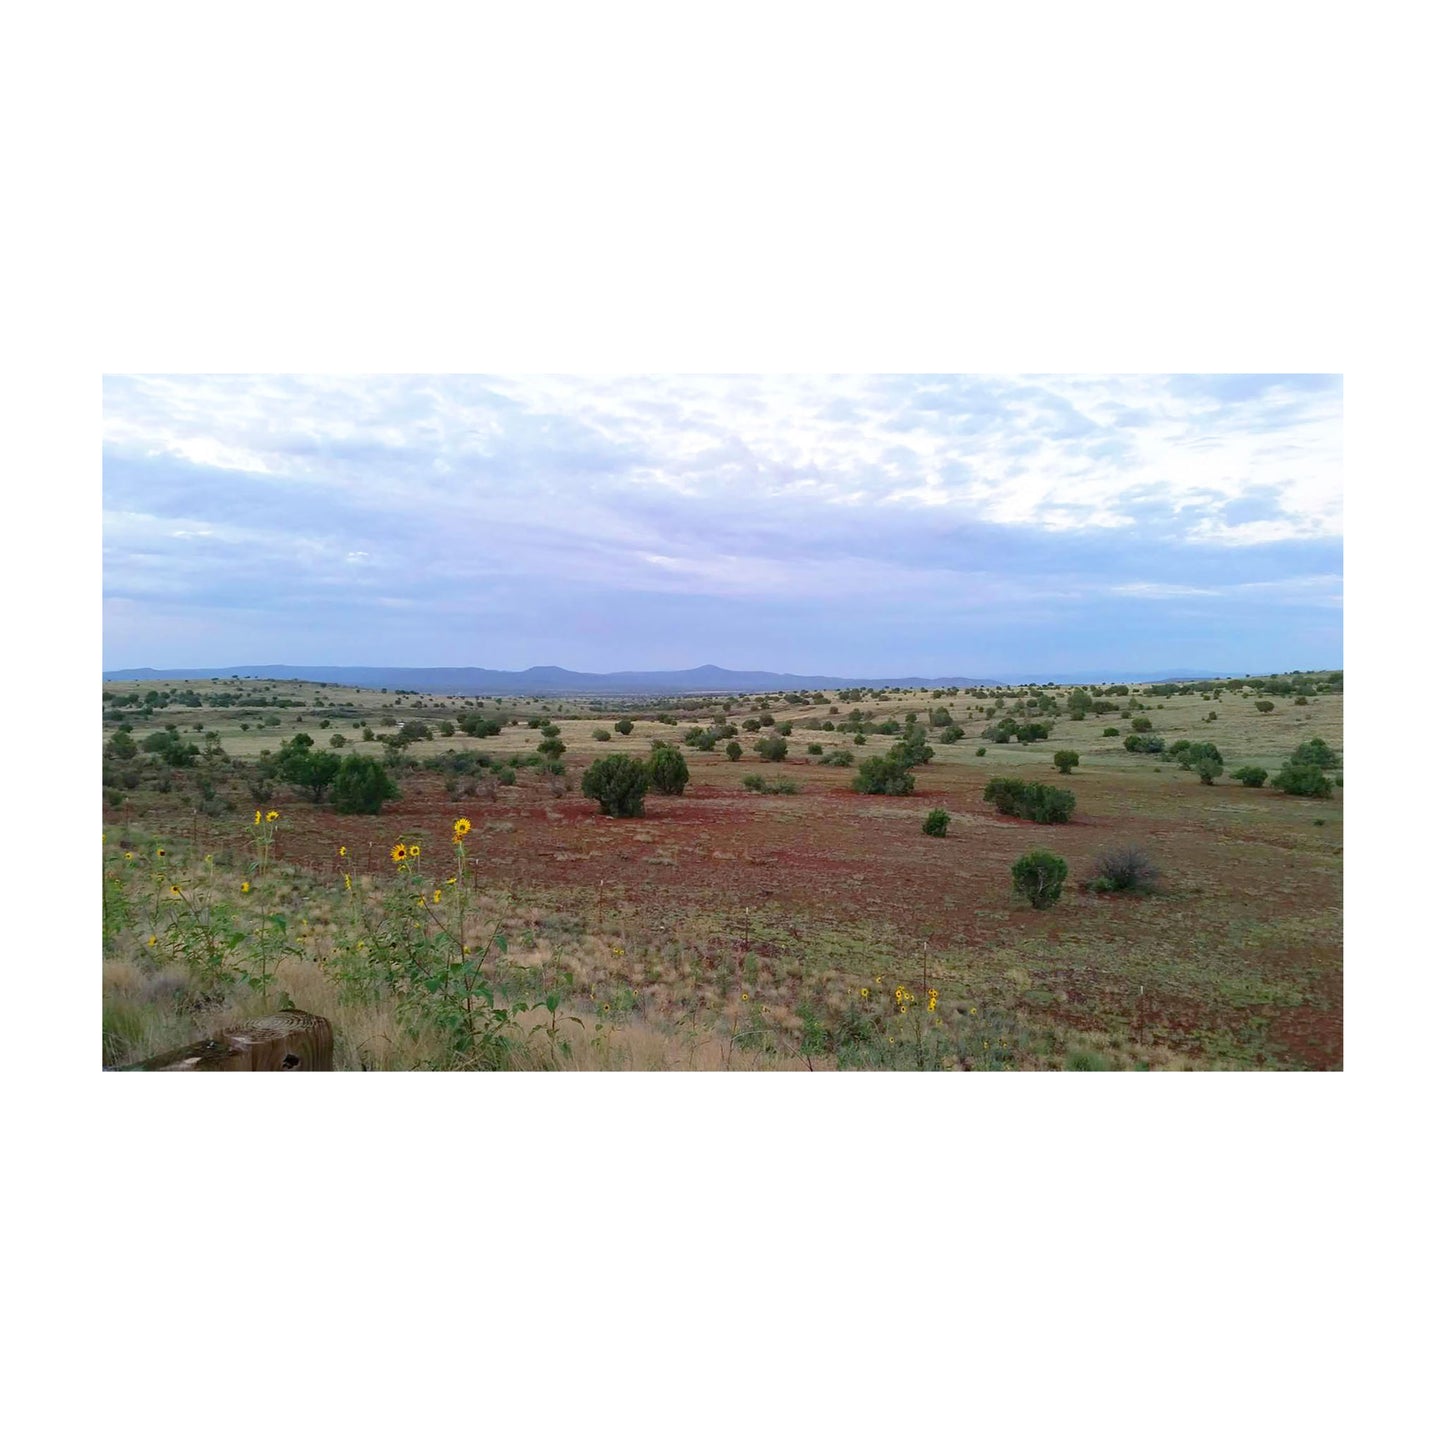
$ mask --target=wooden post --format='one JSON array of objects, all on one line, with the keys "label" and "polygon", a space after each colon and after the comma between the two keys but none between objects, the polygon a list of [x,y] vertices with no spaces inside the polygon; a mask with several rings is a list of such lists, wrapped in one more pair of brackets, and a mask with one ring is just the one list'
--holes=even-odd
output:
[{"label": "wooden post", "polygon": [[125,1068],[131,1071],[332,1071],[333,1034],[330,1022],[321,1017],[290,1008],[219,1032],[209,1038]]}]

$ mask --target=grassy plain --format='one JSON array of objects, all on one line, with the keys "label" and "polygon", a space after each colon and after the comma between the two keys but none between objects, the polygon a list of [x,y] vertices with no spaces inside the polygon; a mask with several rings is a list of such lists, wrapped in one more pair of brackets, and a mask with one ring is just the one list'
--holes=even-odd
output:
[{"label": "grassy plain", "polygon": [[[170,721],[198,747],[209,733],[226,755],[211,766],[213,797],[201,800],[186,769],[175,769],[169,793],[145,786],[108,793],[105,859],[121,921],[110,932],[104,962],[105,1062],[130,1063],[274,1003],[278,993],[334,1020],[340,1068],[446,1067],[435,1037],[407,1033],[388,998],[359,1003],[338,985],[336,960],[353,946],[356,896],[376,901],[398,884],[389,852],[400,838],[420,848],[421,898],[448,876],[455,818],[469,818],[467,875],[480,919],[502,919],[511,947],[488,977],[518,1007],[562,994],[560,1033],[526,1033],[549,1014],[530,1007],[518,1015],[510,1066],[592,1068],[1332,1069],[1342,1067],[1342,793],[1321,801],[1240,786],[1226,775],[1245,763],[1276,770],[1295,747],[1315,735],[1343,751],[1343,693],[1324,693],[1259,712],[1254,691],[1120,697],[1123,714],[1054,717],[1051,737],[1026,745],[980,739],[992,696],[919,692],[788,703],[774,695],[767,710],[793,728],[784,762],[762,763],[741,731],[742,759],[683,747],[692,777],[682,797],[648,795],[642,819],[607,819],[579,791],[581,769],[609,751],[642,755],[720,712],[721,698],[684,713],[677,704],[415,698],[339,687],[195,681],[200,707],[171,706],[133,724],[136,738]],[[388,718],[436,724],[481,707],[508,720],[497,737],[435,736],[407,748],[401,798],[375,817],[342,817],[277,785],[262,807],[279,812],[269,867],[258,874],[247,766],[302,729],[322,748],[339,732],[346,752],[384,755],[384,744],[361,737]],[[229,901],[245,930],[262,917],[282,917],[288,951],[276,964],[274,992],[198,993],[165,936],[175,879],[194,897]],[[857,761],[885,753],[898,738],[877,732],[856,743],[845,719],[857,707],[872,725],[946,706],[965,737],[934,747],[910,797],[862,796],[849,787],[856,768],[821,766],[807,744],[847,748]],[[532,717],[554,722],[565,748],[566,780],[519,767],[512,785],[432,771],[425,764],[465,750],[503,761],[536,749]],[[1073,822],[1051,827],[1000,816],[981,794],[995,775],[1051,782],[1077,794]],[[1102,848],[1138,842],[1163,871],[1159,891],[1143,897],[1079,891]],[[1159,736],[1216,744],[1227,774],[1211,787],[1164,756],[1125,752],[1121,742],[1141,704]],[[1011,862],[1036,846],[1066,858],[1070,882],[1056,908],[1036,912],[1010,891]],[[796,795],[756,796],[741,785],[751,772],[798,784]],[[924,836],[922,818],[939,806],[952,815],[947,837]],[[1056,749],[1077,750],[1080,766],[1063,779],[1050,762]],[[621,715],[636,720],[630,736],[593,737]],[[763,710],[746,700],[727,707],[733,725]],[[246,703],[216,709],[208,698],[242,688]]]}]

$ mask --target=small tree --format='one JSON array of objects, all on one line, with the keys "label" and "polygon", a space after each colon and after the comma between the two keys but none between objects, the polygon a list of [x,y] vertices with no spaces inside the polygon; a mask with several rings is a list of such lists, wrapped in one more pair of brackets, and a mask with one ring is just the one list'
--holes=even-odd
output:
[{"label": "small tree", "polygon": [[788,746],[786,740],[781,737],[772,736],[760,738],[755,745],[755,750],[763,760],[771,762],[780,762],[787,756]]},{"label": "small tree", "polygon": [[1026,897],[1033,909],[1043,909],[1053,906],[1061,895],[1068,870],[1066,862],[1061,857],[1043,850],[1037,850],[1021,856],[1012,866],[1013,889]]},{"label": "small tree", "polygon": [[1275,707],[1274,702],[1266,699],[1256,699],[1255,704],[1258,711],[1262,713],[1268,713],[1273,711]]},{"label": "small tree", "polygon": [[1332,795],[1332,786],[1329,779],[1317,765],[1292,760],[1274,774],[1274,787],[1288,794],[1329,799]]},{"label": "small tree", "polygon": [[627,736],[631,734],[635,725],[632,720],[624,718],[613,724],[613,730],[617,733],[623,736]]},{"label": "small tree", "polygon": [[1153,726],[1152,721],[1146,717],[1140,716],[1136,716],[1131,721],[1131,728],[1136,733],[1143,733],[1151,731]]},{"label": "small tree", "polygon": [[730,761],[738,761],[742,755],[742,747],[736,740],[728,741],[726,749],[726,754]]},{"label": "small tree", "polygon": [[401,796],[398,787],[378,759],[351,754],[340,761],[331,789],[331,800],[336,812],[346,814],[380,814],[384,802]]},{"label": "small tree", "polygon": [[1339,766],[1339,755],[1320,738],[1316,737],[1294,749],[1289,761],[1293,763],[1313,766],[1320,769],[1331,769]]},{"label": "small tree", "polygon": [[582,796],[598,801],[602,814],[615,817],[643,817],[645,795],[648,785],[647,770],[641,761],[623,754],[611,754],[592,763],[582,776]]},{"label": "small tree", "polygon": [[645,767],[649,788],[660,794],[681,796],[689,779],[689,771],[683,755],[675,746],[665,745],[654,747],[646,760]]},{"label": "small tree", "polygon": [[1266,769],[1253,765],[1245,765],[1230,775],[1247,787],[1261,787],[1267,781],[1268,775]]},{"label": "small tree", "polygon": [[537,752],[544,757],[554,760],[560,759],[561,755],[566,752],[566,746],[558,736],[544,736],[543,740],[537,745]]},{"label": "small tree", "polygon": [[1052,760],[1059,772],[1065,775],[1070,774],[1073,769],[1078,766],[1080,761],[1078,752],[1071,750],[1062,750],[1055,753]]},{"label": "small tree", "polygon": [[1223,773],[1223,764],[1214,758],[1204,757],[1197,762],[1195,769],[1199,776],[1202,784],[1212,785],[1217,777]]},{"label": "small tree", "polygon": [[277,759],[277,773],[285,781],[310,794],[312,802],[320,804],[339,773],[341,762],[333,753],[319,753],[314,750],[313,741],[306,733],[300,733],[280,749]]},{"label": "small tree", "polygon": [[922,824],[922,830],[925,835],[936,837],[946,837],[950,816],[946,810],[937,807],[929,812]]},{"label": "small tree", "polygon": [[865,759],[851,783],[853,790],[864,794],[903,796],[913,793],[915,780],[913,774],[906,764],[895,758],[885,756]]}]

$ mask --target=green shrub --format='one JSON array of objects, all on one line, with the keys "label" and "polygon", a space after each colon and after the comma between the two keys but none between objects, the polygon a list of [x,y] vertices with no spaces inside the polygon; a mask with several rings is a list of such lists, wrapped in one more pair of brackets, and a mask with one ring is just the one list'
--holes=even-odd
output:
[{"label": "green shrub", "polygon": [[1331,798],[1332,786],[1330,780],[1319,767],[1313,764],[1292,760],[1275,773],[1273,786],[1290,795],[1323,798]]},{"label": "green shrub", "polygon": [[754,749],[764,761],[775,762],[780,762],[787,756],[788,746],[786,740],[780,737],[771,736],[760,738],[755,744]]},{"label": "green shrub", "polygon": [[950,744],[963,738],[965,734],[962,728],[953,723],[942,728],[939,737],[940,744]]},{"label": "green shrub", "polygon": [[613,724],[613,730],[620,735],[625,736],[630,735],[634,727],[632,720],[624,718]]},{"label": "green shrub", "polygon": [[682,795],[690,776],[683,754],[672,745],[665,744],[653,748],[644,764],[649,788],[661,795]]},{"label": "green shrub", "polygon": [[401,796],[398,787],[379,760],[352,754],[341,760],[331,786],[330,801],[337,812],[345,814],[380,814],[384,802]]},{"label": "green shrub", "polygon": [[1116,727],[1111,726],[1103,730],[1102,737],[1116,737],[1120,735],[1120,730]]},{"label": "green shrub", "polygon": [[1075,795],[1071,792],[1038,783],[1029,783],[1017,778],[994,778],[987,784],[984,793],[984,801],[994,803],[998,812],[1006,816],[1014,816],[1045,824],[1068,823],[1076,803]]},{"label": "green shrub", "polygon": [[900,796],[912,794],[916,780],[908,766],[896,758],[887,756],[864,759],[851,784],[854,791],[866,794]]},{"label": "green shrub", "polygon": [[756,774],[745,775],[741,782],[748,791],[768,795],[797,795],[800,791],[799,785],[791,781],[783,780],[771,782]]},{"label": "green shrub", "polygon": [[1054,764],[1060,773],[1067,775],[1071,773],[1072,769],[1078,766],[1080,761],[1078,752],[1071,750],[1062,750],[1055,753],[1053,759]]},{"label": "green shrub", "polygon": [[987,749],[985,746],[979,746],[975,751],[975,756],[981,757],[986,755]]},{"label": "green shrub", "polygon": [[1266,699],[1257,699],[1254,704],[1260,713],[1267,713],[1273,711],[1276,705],[1271,701]]},{"label": "green shrub", "polygon": [[1054,905],[1061,895],[1068,870],[1065,860],[1049,852],[1037,850],[1021,856],[1012,866],[1013,889],[1026,897],[1033,909],[1043,909]]},{"label": "green shrub", "polygon": [[922,830],[925,835],[936,837],[946,837],[950,816],[946,810],[939,808],[935,808],[929,812],[922,824]]},{"label": "green shrub", "polygon": [[319,804],[338,776],[342,761],[332,753],[317,753],[310,735],[301,732],[283,745],[277,755],[277,775],[297,788],[310,793],[312,801]]},{"label": "green shrub", "polygon": [[1313,766],[1320,769],[1332,769],[1339,766],[1339,755],[1320,738],[1316,737],[1296,748],[1289,759],[1291,763]]},{"label": "green shrub", "polygon": [[1215,779],[1223,773],[1223,764],[1213,758],[1203,757],[1196,763],[1195,770],[1199,775],[1201,783],[1208,785],[1212,785]]},{"label": "green shrub", "polygon": [[854,755],[850,750],[835,748],[824,753],[820,760],[821,764],[827,766],[851,766],[854,761]]},{"label": "green shrub", "polygon": [[1267,781],[1268,775],[1264,768],[1253,765],[1247,765],[1236,770],[1231,776],[1247,787],[1261,787]]},{"label": "green shrub", "polygon": [[556,735],[544,736],[537,748],[537,753],[546,759],[558,760],[566,750],[566,746]]},{"label": "green shrub", "polygon": [[347,740],[343,734],[337,733],[333,733],[330,739],[330,746],[335,749],[341,749],[346,746]]},{"label": "green shrub", "polygon": [[1153,726],[1151,721],[1147,717],[1137,716],[1131,720],[1131,728],[1136,733],[1143,733],[1151,731]]},{"label": "green shrub", "polygon": [[814,742],[807,745],[807,754],[814,756],[821,756],[824,750],[822,744]]},{"label": "green shrub", "polygon": [[726,754],[730,761],[738,761],[742,755],[742,747],[736,740],[728,741],[726,749]]},{"label": "green shrub", "polygon": [[591,735],[593,739],[600,742],[610,741],[611,733],[607,728],[598,727],[593,730]]},{"label": "green shrub", "polygon": [[597,801],[602,814],[615,817],[642,817],[644,810],[644,800],[649,781],[647,769],[640,760],[622,754],[612,754],[593,762],[583,774],[582,791],[584,797]]}]

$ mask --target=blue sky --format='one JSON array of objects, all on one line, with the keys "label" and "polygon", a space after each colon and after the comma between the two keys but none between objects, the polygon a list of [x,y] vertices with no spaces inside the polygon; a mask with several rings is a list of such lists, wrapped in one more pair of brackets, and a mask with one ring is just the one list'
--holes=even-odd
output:
[{"label": "blue sky", "polygon": [[665,376],[612,378],[425,376],[112,376],[104,382],[104,663],[107,668],[301,664],[562,666],[595,671],[716,665],[857,676],[1250,670],[1338,665],[1342,659],[1342,378],[1339,376]]}]

